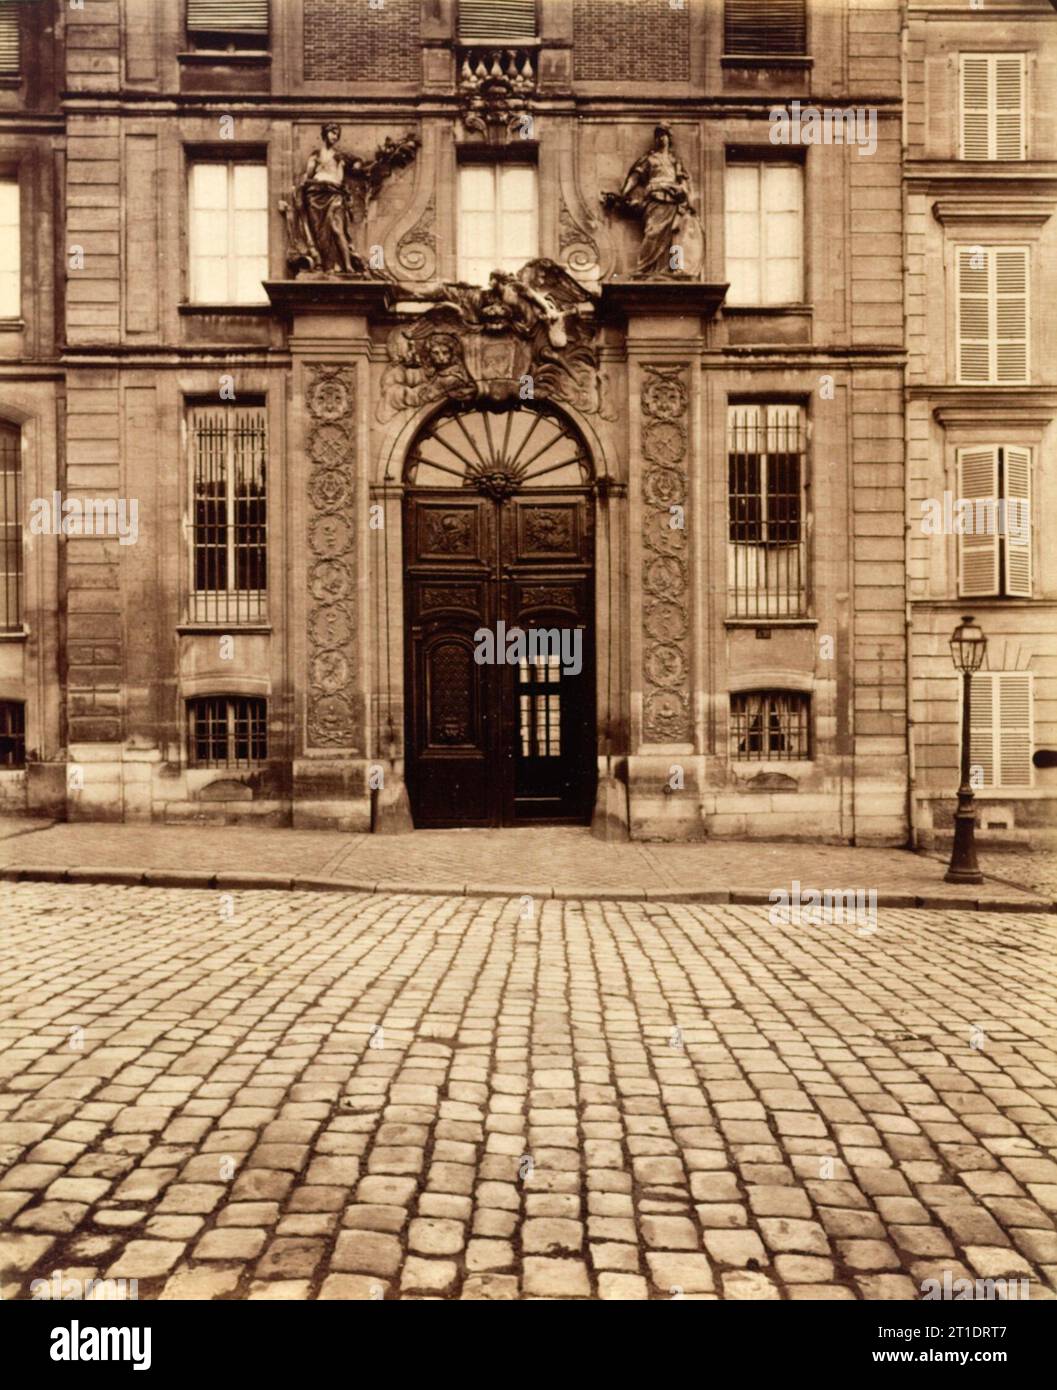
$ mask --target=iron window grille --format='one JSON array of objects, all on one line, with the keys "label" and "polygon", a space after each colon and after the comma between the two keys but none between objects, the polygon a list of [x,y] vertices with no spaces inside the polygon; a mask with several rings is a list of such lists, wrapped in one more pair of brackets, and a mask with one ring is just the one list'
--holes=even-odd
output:
[{"label": "iron window grille", "polygon": [[2,701],[0,705],[0,767],[9,768],[21,768],[25,766],[25,707],[22,702]]},{"label": "iron window grille", "polygon": [[724,56],[765,57],[775,55],[801,56],[806,54],[806,0],[725,0]]},{"label": "iron window grille", "polygon": [[267,760],[267,702],[264,698],[233,696],[209,696],[187,701],[188,723],[188,765],[197,768],[253,768]]},{"label": "iron window grille", "polygon": [[21,436],[17,427],[0,423],[0,631],[21,631],[23,610],[23,556]]},{"label": "iron window grille", "polygon": [[806,611],[806,559],[804,539],[804,434],[801,407],[795,405],[731,405],[728,420],[728,612],[731,617],[772,618],[803,616]]},{"label": "iron window grille", "polygon": [[192,588],[191,621],[228,626],[263,622],[267,616],[267,438],[264,406],[198,406],[190,411],[189,428],[192,469]]},{"label": "iron window grille", "polygon": [[810,696],[797,692],[775,691],[761,691],[732,694],[730,702],[730,751],[732,759],[739,761],[797,761],[810,759]]}]

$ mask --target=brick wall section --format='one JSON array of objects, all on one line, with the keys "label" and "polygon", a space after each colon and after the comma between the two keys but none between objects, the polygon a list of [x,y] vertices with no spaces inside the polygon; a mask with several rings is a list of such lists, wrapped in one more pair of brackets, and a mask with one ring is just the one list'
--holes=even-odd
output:
[{"label": "brick wall section", "polygon": [[575,79],[579,81],[641,81],[664,82],[688,81],[690,76],[689,33],[689,3],[676,10],[663,0],[574,0],[574,50]]},{"label": "brick wall section", "polygon": [[420,0],[387,0],[383,9],[370,9],[365,0],[304,0],[304,74],[306,82],[356,78],[366,81],[417,81],[420,74]]}]

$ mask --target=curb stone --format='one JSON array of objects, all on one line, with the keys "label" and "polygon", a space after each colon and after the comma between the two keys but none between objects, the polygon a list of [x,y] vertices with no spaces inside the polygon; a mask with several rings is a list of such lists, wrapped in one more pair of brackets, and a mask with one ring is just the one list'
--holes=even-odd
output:
[{"label": "curb stone", "polygon": [[[550,886],[437,883],[356,882],[337,878],[304,878],[281,874],[79,866],[58,868],[17,866],[0,866],[0,881],[91,884],[220,890],[263,890],[471,897],[475,898],[532,896],[541,900],[572,901],[636,901],[767,906],[771,902],[768,889],[671,889],[659,888],[567,889]],[[910,910],[1048,914],[1057,913],[1057,903],[1043,898],[969,898],[940,894],[919,895],[880,891],[877,895],[877,907]]]}]

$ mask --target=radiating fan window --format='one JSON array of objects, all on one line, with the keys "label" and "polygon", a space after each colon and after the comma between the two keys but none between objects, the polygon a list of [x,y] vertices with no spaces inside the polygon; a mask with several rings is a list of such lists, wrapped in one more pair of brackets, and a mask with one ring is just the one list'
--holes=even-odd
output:
[{"label": "radiating fan window", "polygon": [[191,408],[188,425],[192,473],[192,583],[191,616],[194,621],[230,625],[263,621],[266,616],[267,564],[267,449],[266,416],[264,406],[202,406]]},{"label": "radiating fan window", "polygon": [[526,408],[504,412],[470,411],[442,415],[410,451],[405,480],[416,487],[456,488],[461,487],[498,488],[509,492],[521,487],[583,486],[591,477],[590,464],[582,442],[560,417]]},{"label": "radiating fan window", "polygon": [[187,701],[188,725],[188,766],[197,767],[248,768],[267,760],[267,702],[264,698],[235,696],[210,696]]},{"label": "radiating fan window", "polygon": [[266,303],[268,298],[263,282],[268,277],[268,183],[265,163],[197,162],[190,169],[190,298],[193,303],[226,304]]},{"label": "radiating fan window", "polygon": [[458,229],[459,279],[469,284],[486,285],[493,270],[515,272],[538,255],[538,207],[537,170],[532,164],[465,164],[458,170],[459,216]]},{"label": "radiating fan window", "polygon": [[810,700],[808,695],[792,691],[757,691],[732,694],[730,700],[730,754],[732,759],[740,761],[806,760],[810,758]]}]

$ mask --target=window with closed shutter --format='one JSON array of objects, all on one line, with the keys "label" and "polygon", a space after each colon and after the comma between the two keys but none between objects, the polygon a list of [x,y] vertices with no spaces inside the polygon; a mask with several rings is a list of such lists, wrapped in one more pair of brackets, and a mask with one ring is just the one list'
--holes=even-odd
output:
[{"label": "window with closed shutter", "polygon": [[14,0],[0,0],[0,77],[14,77],[20,73],[21,63],[20,40],[20,13],[21,5]]},{"label": "window with closed shutter", "polygon": [[1025,672],[980,672],[972,675],[970,723],[970,764],[978,770],[974,783],[985,788],[1013,788],[1030,787],[1033,783],[1033,741],[1032,674]]},{"label": "window with closed shutter", "polygon": [[497,40],[508,41],[534,39],[537,35],[536,0],[458,0],[458,30],[460,43],[479,43]]},{"label": "window with closed shutter", "polygon": [[269,27],[269,0],[186,0],[186,27],[190,41],[197,49],[262,49],[267,46]]},{"label": "window with closed shutter", "polygon": [[806,55],[806,0],[725,0],[724,55],[731,56]]},{"label": "window with closed shutter", "polygon": [[961,59],[961,142],[960,157],[964,160],[1019,160],[1026,158],[1025,81],[1024,54],[962,54]]},{"label": "window with closed shutter", "polygon": [[1032,454],[1029,449],[1017,446],[976,446],[958,450],[958,500],[969,504],[963,524],[969,529],[958,533],[959,573],[959,594],[964,597],[986,596],[1030,597],[1032,592],[1031,487]]},{"label": "window with closed shutter", "polygon": [[957,341],[957,372],[959,384],[1026,384],[1029,379],[1028,327],[1029,323],[1028,249],[1024,247],[1003,247],[959,246],[956,253]]}]

